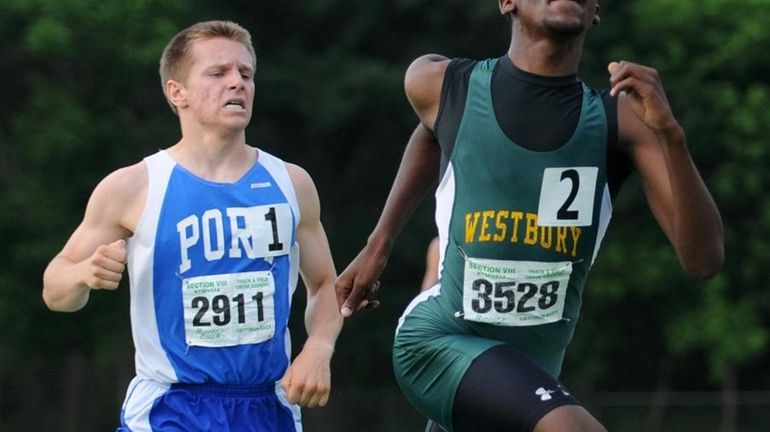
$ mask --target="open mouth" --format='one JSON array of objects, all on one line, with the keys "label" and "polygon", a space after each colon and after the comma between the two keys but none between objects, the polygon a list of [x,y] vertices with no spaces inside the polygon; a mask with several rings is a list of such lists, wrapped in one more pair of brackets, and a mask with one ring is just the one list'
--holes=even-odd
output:
[{"label": "open mouth", "polygon": [[241,99],[228,99],[224,105],[224,107],[228,109],[239,110],[244,110],[245,108],[245,102]]}]

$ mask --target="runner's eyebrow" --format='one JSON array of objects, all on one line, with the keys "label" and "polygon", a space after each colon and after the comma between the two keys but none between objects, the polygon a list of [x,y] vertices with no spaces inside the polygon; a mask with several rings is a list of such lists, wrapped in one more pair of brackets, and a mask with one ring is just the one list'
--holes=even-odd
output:
[{"label": "runner's eyebrow", "polygon": [[[219,64],[214,64],[207,67],[203,70],[207,73],[223,71],[233,67],[234,63],[223,63]],[[238,63],[236,67],[240,73],[247,73],[253,76],[255,70],[252,66],[244,63]]]}]

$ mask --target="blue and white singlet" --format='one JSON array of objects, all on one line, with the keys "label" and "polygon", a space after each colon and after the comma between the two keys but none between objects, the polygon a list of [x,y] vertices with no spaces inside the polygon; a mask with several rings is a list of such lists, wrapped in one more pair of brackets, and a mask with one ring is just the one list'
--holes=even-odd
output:
[{"label": "blue and white singlet", "polygon": [[299,431],[299,408],[288,403],[277,381],[282,377],[290,361],[290,336],[287,328],[292,296],[297,284],[299,252],[295,237],[300,215],[294,189],[283,161],[259,149],[258,162],[237,182],[224,184],[203,180],[176,163],[165,150],[145,158],[149,184],[145,208],[133,236],[128,241],[128,262],[131,297],[131,321],[135,350],[136,376],[129,385],[122,416],[124,424],[132,430],[144,430],[154,401],[175,384],[210,384],[239,387],[274,387],[279,401],[291,411]]}]

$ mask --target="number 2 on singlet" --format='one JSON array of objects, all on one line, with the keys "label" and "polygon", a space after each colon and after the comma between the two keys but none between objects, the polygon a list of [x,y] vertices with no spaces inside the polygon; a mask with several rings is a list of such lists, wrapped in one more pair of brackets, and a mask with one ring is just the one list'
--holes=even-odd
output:
[{"label": "number 2 on singlet", "polygon": [[598,167],[562,167],[560,168],[548,168],[544,170],[538,210],[538,224],[542,226],[587,226],[592,224],[595,193],[598,171]]}]

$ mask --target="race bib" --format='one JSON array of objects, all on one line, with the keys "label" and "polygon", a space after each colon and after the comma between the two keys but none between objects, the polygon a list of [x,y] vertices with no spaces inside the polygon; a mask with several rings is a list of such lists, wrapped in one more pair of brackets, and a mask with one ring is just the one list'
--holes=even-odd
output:
[{"label": "race bib", "polygon": [[565,296],[573,264],[569,261],[552,263],[527,261],[507,261],[487,259],[466,258],[463,289],[463,317],[467,320],[503,326],[534,326],[559,321],[563,318]]},{"label": "race bib", "polygon": [[275,335],[275,314],[274,305],[275,283],[271,271],[256,271],[252,272],[202,276],[184,279],[182,284],[186,341],[189,346],[222,347],[264,342]]},{"label": "race bib", "polygon": [[545,168],[543,176],[538,211],[538,224],[542,226],[587,226],[592,224],[598,168],[594,167],[574,167],[570,168]]}]

